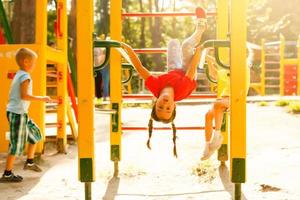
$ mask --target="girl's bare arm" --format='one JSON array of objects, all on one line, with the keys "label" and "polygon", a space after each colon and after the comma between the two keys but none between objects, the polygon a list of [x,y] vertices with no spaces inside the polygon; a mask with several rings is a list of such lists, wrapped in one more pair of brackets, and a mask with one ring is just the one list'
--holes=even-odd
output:
[{"label": "girl's bare arm", "polygon": [[143,66],[137,55],[132,48],[128,45],[124,43],[121,43],[122,49],[123,47],[126,51],[130,59],[136,70],[143,79],[145,80],[150,76],[151,76],[150,72]]}]

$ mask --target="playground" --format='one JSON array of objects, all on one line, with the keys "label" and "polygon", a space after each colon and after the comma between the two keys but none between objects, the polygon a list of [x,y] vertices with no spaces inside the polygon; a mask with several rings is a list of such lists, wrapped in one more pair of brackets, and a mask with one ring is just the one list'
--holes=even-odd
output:
[{"label": "playground", "polygon": [[[147,136],[141,131],[123,134],[123,157],[120,167],[119,177],[113,177],[113,169],[112,164],[109,160],[109,137],[106,133],[109,129],[109,115],[96,113],[95,122],[100,119],[103,123],[97,124],[95,134],[95,142],[96,151],[102,153],[96,157],[96,181],[93,185],[93,199],[114,199],[118,200],[145,199],[153,200],[178,199],[231,199],[233,187],[229,178],[228,165],[221,167],[215,156],[210,160],[203,163],[199,161],[204,143],[203,138],[203,132],[193,131],[178,131],[178,159],[174,158],[171,151],[172,145],[170,141],[171,134],[161,131],[156,132],[153,137],[153,146],[151,151],[146,148]],[[285,109],[272,105],[263,108],[256,103],[249,103],[247,107],[247,133],[248,178],[243,191],[243,199],[265,199],[269,200],[280,199],[296,200],[300,198],[299,187],[299,172],[300,150],[298,142],[299,116],[288,114]],[[58,199],[83,199],[85,195],[81,185],[77,180],[77,148],[74,144],[69,146],[67,155],[56,154],[55,148],[48,143],[41,167],[45,170],[42,174],[33,174],[25,171],[24,177],[28,180],[22,183],[5,185],[1,184],[0,188],[2,199],[43,199],[47,200]],[[208,105],[196,106],[179,105],[179,111],[185,113],[184,117],[176,119],[180,125],[187,117],[191,124],[204,123],[195,119],[195,115],[191,108],[201,115],[208,109]],[[127,118],[129,124],[137,121],[141,124],[148,123],[140,117],[132,117],[137,115],[142,116],[149,113],[150,109],[125,108],[122,115]],[[22,172],[22,159],[16,163],[16,172]],[[3,155],[1,155],[0,168],[4,167]],[[288,120],[288,124],[279,123]],[[197,168],[204,171],[195,172]],[[270,120],[265,122],[266,117]]]},{"label": "playground", "polygon": [[[297,14],[283,15],[286,11],[278,9],[279,0],[214,0],[196,1],[158,0],[146,2],[141,0],[137,3],[132,0],[104,0],[86,1],[64,0],[27,0],[26,4],[21,0],[0,0],[0,78],[2,82],[0,104],[0,169],[4,171],[0,178],[0,199],[72,199],[135,200],[142,199],[161,200],[210,199],[214,200],[233,199],[237,200],[264,199],[292,200],[300,199],[299,173],[300,161],[299,131],[300,109],[300,35]],[[294,0],[287,4],[292,8]]]}]

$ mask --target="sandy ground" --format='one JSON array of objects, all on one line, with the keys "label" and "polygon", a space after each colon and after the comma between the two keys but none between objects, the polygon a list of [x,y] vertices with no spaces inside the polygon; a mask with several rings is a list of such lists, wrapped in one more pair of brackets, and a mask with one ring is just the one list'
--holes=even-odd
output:
[{"label": "sandy ground", "polygon": [[[209,161],[199,162],[204,142],[204,136],[203,131],[178,131],[177,150],[179,156],[178,160],[172,156],[172,134],[168,131],[163,132],[155,131],[152,140],[152,150],[148,151],[145,144],[148,136],[146,132],[125,132],[122,138],[122,160],[120,164],[120,173],[118,178],[113,178],[113,165],[109,158],[109,115],[96,113],[95,121],[96,125],[95,131],[96,153],[96,180],[93,184],[93,199],[116,200],[224,200],[232,199],[232,187],[229,174],[229,165],[220,167],[215,154]],[[300,200],[300,116],[293,115],[286,113],[285,109],[273,106],[260,107],[256,104],[248,104],[247,133],[247,181],[243,186],[243,199],[252,200]],[[0,199],[7,200],[19,199],[24,200],[84,199],[84,185],[78,181],[77,162],[77,149],[75,145],[69,145],[67,155],[56,154],[53,145],[47,145],[43,161],[40,165],[44,169],[43,173],[38,173],[23,171],[22,168],[25,157],[19,158],[16,163],[14,172],[24,177],[23,183],[7,184],[0,184]],[[176,125],[204,125],[204,114],[209,105],[199,106],[179,106]],[[147,125],[149,109],[128,108],[123,110],[124,125]],[[6,154],[0,154],[0,170],[4,169]],[[199,169],[202,175],[198,175]]]}]

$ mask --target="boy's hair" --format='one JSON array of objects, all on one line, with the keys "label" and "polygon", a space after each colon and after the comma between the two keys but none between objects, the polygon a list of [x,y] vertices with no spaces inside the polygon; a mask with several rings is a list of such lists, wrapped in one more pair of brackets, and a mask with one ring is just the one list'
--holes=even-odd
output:
[{"label": "boy's hair", "polygon": [[17,64],[21,67],[23,67],[23,63],[24,59],[29,59],[27,58],[31,59],[36,58],[38,57],[36,53],[30,49],[26,48],[22,48],[18,50],[15,57]]},{"label": "boy's hair", "polygon": [[151,117],[148,124],[148,132],[149,134],[147,143],[147,147],[151,150],[150,141],[152,135],[153,127],[153,120],[160,122],[166,123],[170,123],[171,122],[173,134],[173,145],[174,143],[173,152],[174,156],[177,157],[176,142],[177,137],[176,134],[176,128],[174,122],[173,122],[176,116],[176,106],[174,109],[172,115],[169,119],[165,120],[166,119],[160,119],[157,117],[155,108],[156,102],[155,102],[152,108]]}]

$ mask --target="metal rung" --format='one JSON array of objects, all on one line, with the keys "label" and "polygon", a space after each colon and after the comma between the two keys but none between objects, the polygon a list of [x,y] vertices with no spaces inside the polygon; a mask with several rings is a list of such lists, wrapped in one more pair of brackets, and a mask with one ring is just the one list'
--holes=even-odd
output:
[{"label": "metal rung", "polygon": [[279,90],[279,85],[265,85],[266,88],[278,88]]},{"label": "metal rung", "polygon": [[278,77],[265,77],[265,80],[280,80],[280,78]]},{"label": "metal rung", "polygon": [[144,54],[158,54],[167,53],[167,48],[144,48],[142,49],[133,49],[135,53]]},{"label": "metal rung", "polygon": [[280,54],[278,53],[265,53],[265,56],[280,56]]},{"label": "metal rung", "polygon": [[103,114],[116,114],[117,113],[116,110],[108,109],[95,108],[95,111],[99,112]]},{"label": "metal rung", "polygon": [[53,88],[57,87],[57,84],[47,84],[47,86],[45,87],[49,88]]},{"label": "metal rung", "polygon": [[268,61],[264,63],[267,64],[278,64],[279,66],[280,62],[281,61]]},{"label": "metal rung", "polygon": [[265,69],[265,72],[280,72],[280,70],[278,69]]}]

